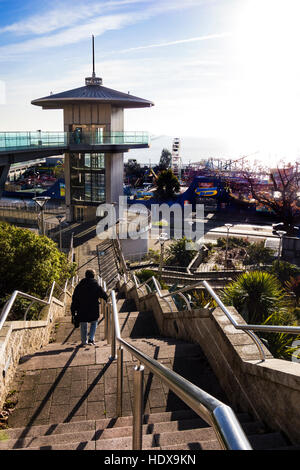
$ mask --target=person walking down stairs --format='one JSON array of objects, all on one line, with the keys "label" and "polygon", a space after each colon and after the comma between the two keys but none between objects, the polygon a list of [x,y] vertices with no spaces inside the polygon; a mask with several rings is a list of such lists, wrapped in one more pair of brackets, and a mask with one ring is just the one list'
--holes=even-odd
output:
[{"label": "person walking down stairs", "polygon": [[[108,297],[106,293],[101,286],[100,286],[95,278],[95,270],[90,269],[85,272],[85,278],[81,280],[75,289],[72,297],[71,310],[73,320],[75,327],[80,325],[81,335],[81,345],[84,346],[88,344],[94,344],[94,340],[99,316],[99,299],[101,298],[107,301]],[[89,334],[88,332],[88,324],[90,324]]]}]

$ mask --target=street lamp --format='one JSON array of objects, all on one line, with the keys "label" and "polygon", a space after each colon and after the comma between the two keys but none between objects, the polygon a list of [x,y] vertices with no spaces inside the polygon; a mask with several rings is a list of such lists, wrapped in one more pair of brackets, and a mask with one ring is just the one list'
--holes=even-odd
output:
[{"label": "street lamp", "polygon": [[51,197],[42,196],[38,196],[34,198],[33,199],[39,208],[40,210],[41,223],[41,227],[42,235],[45,235],[44,218],[43,210],[45,205],[50,198]]},{"label": "street lamp", "polygon": [[283,231],[277,231],[277,234],[280,238],[280,240],[278,254],[278,263],[279,265],[279,261],[281,256],[282,246],[282,240],[284,236],[287,232]]},{"label": "street lamp", "polygon": [[233,228],[233,224],[225,224],[226,230],[227,228],[226,244],[225,261],[225,269],[227,269],[227,259],[228,249],[228,245],[229,231],[232,226]]},{"label": "street lamp", "polygon": [[56,215],[56,217],[59,223],[59,247],[61,251],[62,249],[62,237],[61,222],[64,217],[65,216],[61,214],[57,214],[59,215]]},{"label": "street lamp", "polygon": [[159,268],[160,278],[162,275],[163,257],[164,255],[164,243],[168,240],[169,240],[168,234],[165,232],[163,232],[159,235],[158,240],[160,243],[161,250],[160,257],[160,263]]}]

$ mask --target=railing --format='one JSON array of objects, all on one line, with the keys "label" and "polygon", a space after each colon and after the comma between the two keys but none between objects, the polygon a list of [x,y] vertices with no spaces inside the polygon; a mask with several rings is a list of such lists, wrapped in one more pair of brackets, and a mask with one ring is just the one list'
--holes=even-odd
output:
[{"label": "railing", "polygon": [[150,137],[148,133],[144,132],[127,131],[119,132],[106,132],[102,133],[94,132],[84,132],[80,133],[76,132],[48,132],[37,131],[33,132],[0,132],[0,151],[35,149],[40,149],[52,147],[64,148],[71,144],[72,145],[136,145],[140,144],[144,145],[148,145],[150,141]]},{"label": "railing", "polygon": [[[275,325],[258,325],[238,324],[229,311],[207,281],[202,280],[192,285],[187,286],[178,290],[164,294],[161,293],[161,287],[158,280],[153,275],[152,279],[155,289],[160,299],[164,300],[168,305],[172,312],[172,303],[168,299],[173,297],[176,295],[180,295],[183,299],[188,310],[192,310],[192,302],[185,296],[183,294],[196,288],[203,285],[207,291],[219,306],[236,329],[244,331],[254,342],[257,348],[262,361],[266,360],[263,344],[254,332],[255,331],[260,331],[268,333],[283,333],[296,335],[300,335],[300,327]],[[132,279],[137,289],[140,289],[144,284],[148,290],[152,288],[149,285],[149,280],[140,285],[135,275],[129,272],[126,265],[125,259],[121,266],[126,280]],[[116,246],[121,257],[123,256],[121,250],[120,244],[118,242]]]},{"label": "railing", "polygon": [[293,334],[297,335],[300,334],[300,327],[290,326],[261,325],[238,324],[232,316],[227,308],[213,290],[207,281],[203,281],[203,284],[207,290],[225,314],[232,324],[236,329],[242,330],[249,335],[253,339],[257,346],[259,350],[262,360],[265,361],[265,356],[262,343],[258,338],[252,331],[260,331],[278,333],[282,333]]},{"label": "railing", "polygon": [[43,132],[37,131],[35,132],[0,132],[0,151],[11,150],[15,149],[20,150],[49,147],[66,147],[68,142],[68,138],[67,133],[63,132]]},{"label": "railing", "polygon": [[[71,282],[71,287],[72,289],[77,281],[75,275],[71,280],[67,280],[63,290],[54,280],[51,286],[49,295],[48,300],[44,300],[39,298],[17,290],[14,291],[9,299],[4,306],[0,315],[0,331],[8,317],[17,298],[20,297],[27,299],[31,301],[24,315],[24,320],[26,320],[28,312],[34,303],[38,303],[45,306],[51,304],[55,287],[58,286],[59,289],[65,294],[69,293],[69,295],[72,295],[68,292],[68,283]],[[50,317],[50,321],[52,320]]]},{"label": "railing", "polygon": [[[252,449],[231,408],[225,405],[174,372],[135,348],[121,337],[115,293],[111,291],[111,302],[104,310],[105,336],[111,344],[111,359],[117,358],[117,415],[121,417],[122,411],[123,371],[123,347],[129,351],[139,362],[134,371],[134,390],[135,394],[133,416],[133,449],[138,450],[142,448],[143,383],[144,367],[148,368],[153,374],[158,376],[173,392],[215,429],[217,436],[223,449]],[[172,312],[172,305],[169,299],[176,295],[180,295],[202,284],[236,329],[242,330],[249,335],[257,347],[262,361],[266,360],[263,345],[253,331],[259,331],[294,334],[300,334],[300,327],[238,324],[233,317],[228,309],[206,281],[202,281],[170,293],[162,294],[159,282],[153,275],[152,282],[159,297],[168,303]],[[129,280],[134,282],[135,287],[140,290],[145,287],[148,293],[152,292],[149,280],[140,284],[136,276],[128,271],[122,252],[119,240],[115,240],[115,246],[120,262],[120,269],[119,280],[123,277],[126,284]],[[184,295],[188,310],[191,305],[190,301]]]},{"label": "railing", "polygon": [[100,145],[120,145],[143,144],[149,144],[150,140],[150,136],[147,132],[139,131],[123,131],[103,132],[103,133],[95,131],[96,132],[87,132],[77,133],[76,131],[68,134],[68,142],[71,144],[77,144]]},{"label": "railing", "polygon": [[108,342],[111,342],[111,359],[117,358],[117,416],[122,416],[123,370],[123,348],[130,352],[140,363],[134,367],[134,391],[132,444],[133,450],[142,450],[143,401],[143,391],[144,369],[146,367],[156,376],[160,378],[178,397],[192,409],[214,429],[223,450],[252,450],[250,444],[234,413],[231,408],[207,393],[184,378],[175,372],[169,369],[130,344],[121,337],[115,291],[113,289],[110,295],[111,301],[105,310],[105,331]]},{"label": "railing", "polygon": [[[225,314],[235,328],[243,331],[249,335],[257,346],[261,360],[265,362],[265,355],[263,345],[259,338],[252,331],[263,331],[269,333],[284,333],[298,335],[300,334],[300,327],[291,326],[259,325],[238,324],[233,317],[228,309],[214,291],[207,281],[202,281],[178,290],[164,294],[161,293],[161,289],[158,282],[153,275],[152,279],[157,293],[160,299],[167,301],[167,298],[171,298],[176,295],[181,295],[184,299],[188,310],[192,310],[192,303],[183,293],[190,291],[202,285],[203,285],[208,292]],[[169,306],[172,312],[172,306],[169,301]]]}]

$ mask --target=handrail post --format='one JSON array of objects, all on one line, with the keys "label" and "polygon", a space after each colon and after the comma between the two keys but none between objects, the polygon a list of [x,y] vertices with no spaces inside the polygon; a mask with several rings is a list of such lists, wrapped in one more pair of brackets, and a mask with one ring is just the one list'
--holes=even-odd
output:
[{"label": "handrail post", "polygon": [[107,344],[110,344],[111,342],[111,321],[112,311],[111,313],[112,308],[110,304],[108,304],[107,314],[107,318],[106,331],[107,337],[106,335]]},{"label": "handrail post", "polygon": [[107,315],[108,307],[108,303],[106,303],[106,306],[105,304],[103,313],[104,321],[104,339],[107,340]]},{"label": "handrail post", "polygon": [[122,412],[123,392],[123,349],[120,345],[118,348],[117,357],[117,397],[116,412],[118,417],[122,416]]},{"label": "handrail post", "polygon": [[133,383],[134,387],[133,412],[133,423],[132,446],[132,450],[142,450],[142,437],[143,415],[143,394],[144,372],[144,368],[143,364],[138,366],[135,366],[134,371]]},{"label": "handrail post", "polygon": [[110,359],[112,360],[116,359],[116,342],[115,327],[113,317],[111,311],[110,321],[110,325],[111,343],[111,355]]}]

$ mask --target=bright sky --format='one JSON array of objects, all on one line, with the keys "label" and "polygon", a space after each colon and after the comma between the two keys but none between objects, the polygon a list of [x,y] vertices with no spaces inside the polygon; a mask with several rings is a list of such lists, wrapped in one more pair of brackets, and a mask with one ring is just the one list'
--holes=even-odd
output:
[{"label": "bright sky", "polygon": [[91,35],[95,34],[97,75],[103,78],[103,85],[154,101],[155,108],[126,111],[126,130],[145,130],[157,135],[186,136],[227,139],[242,153],[250,149],[264,151],[269,155],[292,157],[300,154],[299,116],[300,112],[300,62],[298,58],[300,39],[300,0],[42,0],[0,0],[0,120],[0,130],[62,130],[62,112],[42,110],[29,104],[32,99],[84,85],[84,78],[91,75]]}]

